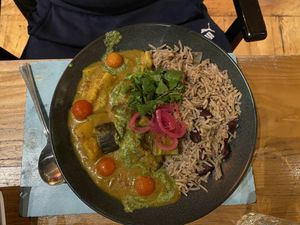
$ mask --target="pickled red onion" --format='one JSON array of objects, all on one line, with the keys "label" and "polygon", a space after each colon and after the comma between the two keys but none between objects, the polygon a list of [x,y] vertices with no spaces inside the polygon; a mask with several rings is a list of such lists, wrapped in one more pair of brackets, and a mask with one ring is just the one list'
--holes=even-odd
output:
[{"label": "pickled red onion", "polygon": [[157,109],[155,113],[156,119],[159,127],[162,132],[170,137],[175,138],[181,138],[186,132],[186,127],[184,123],[180,120],[177,118],[176,120],[172,114],[165,110],[159,109]]},{"label": "pickled red onion", "polygon": [[144,133],[150,130],[151,127],[149,125],[144,127],[137,127],[136,124],[137,120],[140,115],[138,112],[135,112],[130,121],[129,126],[132,130],[138,133]]},{"label": "pickled red onion", "polygon": [[158,124],[157,119],[155,115],[156,114],[154,114],[151,120],[150,125],[150,131],[151,131],[158,134],[162,134],[162,132],[159,127]]},{"label": "pickled red onion", "polygon": [[[136,124],[137,120],[140,115],[138,112],[135,112],[130,121],[129,127],[136,132],[140,133],[144,133],[150,131],[156,134],[155,142],[160,149],[166,151],[174,150],[178,144],[178,139],[184,136],[186,132],[186,126],[184,122],[180,119],[179,112],[179,108],[177,104],[169,104],[158,107],[152,117],[150,122],[148,126],[142,127],[137,127]],[[168,138],[166,139],[172,143],[165,144],[162,140],[164,138]]]}]

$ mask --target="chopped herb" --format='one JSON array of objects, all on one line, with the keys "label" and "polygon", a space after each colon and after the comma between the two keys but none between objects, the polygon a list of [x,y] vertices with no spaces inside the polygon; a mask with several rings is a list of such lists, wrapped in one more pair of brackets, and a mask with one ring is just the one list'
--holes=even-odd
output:
[{"label": "chopped herb", "polygon": [[122,38],[122,34],[121,36],[120,32],[116,31],[109,31],[111,32],[107,32],[105,35],[104,43],[107,49],[106,51],[109,52],[113,51],[113,47],[119,43]]},{"label": "chopped herb", "polygon": [[103,70],[110,73],[110,74],[115,75],[119,74],[127,69],[127,62],[125,59],[125,61],[120,67],[116,68],[112,68],[108,66],[104,63],[103,66]]},{"label": "chopped herb", "polygon": [[171,70],[166,71],[164,70],[158,70],[154,71],[137,72],[133,74],[128,78],[131,82],[129,105],[131,107],[142,115],[151,115],[158,106],[167,103],[178,102],[182,100],[182,94],[184,90],[183,79],[183,75],[181,71]]}]

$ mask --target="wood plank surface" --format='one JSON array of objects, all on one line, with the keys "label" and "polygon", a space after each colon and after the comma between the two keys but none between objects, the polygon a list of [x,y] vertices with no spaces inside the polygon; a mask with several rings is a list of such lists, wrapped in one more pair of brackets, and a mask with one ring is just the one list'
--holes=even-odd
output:
[{"label": "wood plank surface", "polygon": [[[299,40],[299,34],[291,35],[287,37],[282,35],[282,32],[284,29],[285,33],[292,32],[295,30],[289,24],[293,22],[295,26],[300,26],[300,20],[299,22],[293,17],[289,20],[284,23],[288,24],[283,29],[281,24],[282,23],[282,19],[278,17],[274,17],[266,16],[264,18],[267,29],[268,35],[266,39],[261,41],[253,42],[246,42],[242,40],[235,50],[234,53],[239,56],[254,55],[291,55],[300,53],[300,50],[298,50],[298,46],[294,48],[293,47]],[[213,19],[219,26],[224,32],[230,27],[235,18],[234,16],[225,16],[227,17],[219,16],[212,16]],[[283,44],[284,45],[289,46],[285,52]],[[293,30],[289,30],[289,29],[293,29]]]},{"label": "wood plank surface", "polygon": [[[0,178],[0,186],[15,186],[19,185],[20,177],[21,159],[22,155],[23,133],[24,126],[23,125],[25,109],[25,90],[24,83],[17,71],[18,67],[17,64],[12,61],[10,62],[6,62],[4,68],[2,63],[0,74],[0,122]],[[12,71],[11,68],[15,68],[15,71]]]},{"label": "wood plank surface", "polygon": [[[283,17],[265,16],[264,19],[266,26],[268,34],[267,38],[265,40],[254,42],[246,42],[242,40],[235,50],[234,53],[239,56],[245,55],[300,55],[300,31],[300,17]],[[227,17],[219,16],[214,16],[212,17],[224,32],[227,30],[236,17],[233,16],[225,16]]]},{"label": "wood plank surface", "polygon": [[0,189],[3,195],[5,206],[6,220],[6,224],[9,225],[32,225],[37,224],[38,218],[32,218],[20,217],[19,214],[19,199],[20,187],[5,187]]},{"label": "wood plank surface", "polygon": [[14,0],[1,0],[0,29],[1,33],[0,34],[0,47],[1,47],[9,52],[19,58],[22,54],[28,39],[27,26],[27,21],[21,13],[13,1]]},{"label": "wood plank surface", "polygon": [[[278,0],[258,0],[260,6],[262,11],[263,15],[268,16],[285,16],[287,17],[296,16],[296,17],[300,16],[300,1],[296,0],[284,0],[286,1]],[[207,7],[210,15],[213,16],[235,16],[236,14],[233,2],[233,0],[204,0],[204,3]]]},{"label": "wood plank surface", "polygon": [[[285,54],[287,53],[291,55],[295,55],[300,53],[300,16],[298,17],[281,17],[279,18],[280,24],[280,28],[282,36],[282,40],[283,53]],[[300,4],[300,1],[296,1],[299,2]],[[300,5],[299,8],[300,10]]]},{"label": "wood plank surface", "polygon": [[[221,224],[227,225],[234,224],[246,213],[253,211],[286,219],[300,223],[300,102],[300,56],[264,56],[239,57],[238,60],[253,93],[257,109],[258,123],[258,134],[255,154],[253,161],[254,175],[256,187],[257,202],[251,205],[221,206],[206,216],[190,224],[193,225]],[[25,87],[18,70],[19,60],[9,62],[0,62],[0,169],[0,186],[4,187],[17,185],[19,181],[19,169],[22,153],[22,142],[25,100]],[[97,214],[61,216],[33,218],[29,221],[19,217],[10,212],[7,219],[14,224],[62,225],[81,224],[103,224],[108,225],[117,224]],[[2,188],[11,194],[5,194],[8,211],[18,204],[18,188]]]}]

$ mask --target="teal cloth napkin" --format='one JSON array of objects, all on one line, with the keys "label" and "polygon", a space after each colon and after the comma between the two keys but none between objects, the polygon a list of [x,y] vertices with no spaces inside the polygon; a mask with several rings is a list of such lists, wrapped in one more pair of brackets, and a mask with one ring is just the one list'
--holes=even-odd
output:
[{"label": "teal cloth napkin", "polygon": [[[46,143],[46,139],[42,131],[42,127],[37,115],[31,97],[27,91],[26,98],[26,110],[25,115],[23,152],[21,178],[20,210],[20,214],[27,217],[44,216],[72,214],[87,213],[93,213],[93,211],[74,194],[67,184],[63,184],[58,186],[49,186],[42,181],[39,175],[37,166],[40,153],[43,147]],[[52,96],[55,88],[63,72],[70,61],[69,59],[66,60],[57,60],[37,62],[31,63],[33,74],[43,103],[47,112],[49,112]],[[240,204],[248,204],[256,202],[256,195],[252,168],[250,167],[242,182],[235,191],[223,204],[227,205]]]}]

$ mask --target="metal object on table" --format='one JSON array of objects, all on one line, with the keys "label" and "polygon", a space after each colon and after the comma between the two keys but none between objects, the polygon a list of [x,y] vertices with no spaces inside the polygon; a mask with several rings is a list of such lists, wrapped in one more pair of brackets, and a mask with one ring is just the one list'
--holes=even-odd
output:
[{"label": "metal object on table", "polygon": [[47,139],[47,143],[43,149],[40,155],[38,163],[38,167],[39,173],[43,181],[50,185],[58,185],[65,182],[64,181],[63,177],[57,165],[53,152],[50,138],[50,134],[46,120],[47,116],[42,109],[41,105],[41,101],[38,94],[31,68],[30,64],[25,63],[20,66],[20,71],[31,96],[39,118],[43,126],[43,132]]}]

